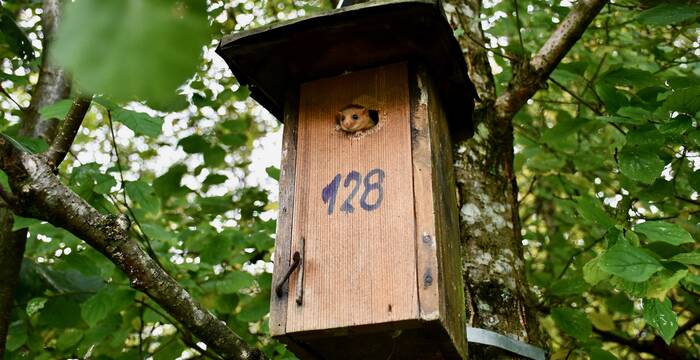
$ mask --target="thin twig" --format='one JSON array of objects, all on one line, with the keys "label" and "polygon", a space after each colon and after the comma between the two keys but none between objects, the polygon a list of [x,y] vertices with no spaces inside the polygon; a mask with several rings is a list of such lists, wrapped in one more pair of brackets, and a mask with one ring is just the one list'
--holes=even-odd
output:
[{"label": "thin twig", "polygon": [[92,99],[92,96],[78,96],[73,102],[60,127],[51,145],[44,156],[53,168],[57,168],[65,158],[66,154],[69,152],[86,114],[90,107]]},{"label": "thin twig", "polygon": [[581,96],[584,96],[587,90],[590,89],[595,97],[596,97],[599,103],[603,103],[599,96],[598,95],[593,88],[593,84],[597,78],[608,55],[607,51],[606,53],[604,53],[600,60],[592,77],[587,82],[586,86],[583,91]]},{"label": "thin twig", "polygon": [[598,109],[584,100],[572,91],[567,88],[562,84],[555,80],[554,78],[550,77],[549,80],[556,85],[565,92],[572,96],[573,97],[582,104],[589,108],[590,109],[597,115],[603,115],[603,113]]},{"label": "thin twig", "polygon": [[684,202],[695,205],[700,206],[700,201],[698,201],[686,198],[679,196],[675,196],[675,198]]},{"label": "thin twig", "polygon": [[561,279],[565,274],[568,269],[569,269],[576,257],[590,250],[597,244],[602,241],[605,237],[601,237],[593,242],[582,249],[573,254],[569,259],[562,270],[557,279]]},{"label": "thin twig", "polygon": [[531,194],[535,183],[537,181],[537,177],[536,174],[533,178],[533,180],[531,181],[527,191],[526,192],[523,196],[523,197],[518,200],[518,203],[521,203],[527,196]]},{"label": "thin twig", "polygon": [[12,102],[22,111],[26,111],[26,108],[22,107],[4,88],[0,83],[0,92],[3,94]]},{"label": "thin twig", "polygon": [[135,224],[137,225],[138,229],[137,236],[146,244],[148,253],[161,268],[165,269],[163,265],[160,261],[151,244],[150,238],[145,233],[136,215],[128,204],[125,186],[125,180],[123,174],[123,170],[121,166],[121,162],[113,126],[113,123],[111,114],[111,110],[107,110],[108,125],[110,130],[112,146],[115,154],[117,166],[121,182],[121,189],[123,197],[123,204]]},{"label": "thin twig", "polygon": [[515,17],[519,42],[521,50],[521,56],[525,56],[525,49],[521,31],[522,26],[521,21],[519,14],[519,11],[518,0],[513,0],[515,11]]},{"label": "thin twig", "polygon": [[136,303],[137,302],[144,306],[148,308],[168,321],[172,325],[182,334],[181,338],[185,344],[196,350],[201,353],[211,358],[218,359],[222,359],[218,355],[200,347],[196,342],[192,341],[192,334],[188,332],[185,328],[181,327],[180,324],[161,311],[144,300],[136,299]]}]

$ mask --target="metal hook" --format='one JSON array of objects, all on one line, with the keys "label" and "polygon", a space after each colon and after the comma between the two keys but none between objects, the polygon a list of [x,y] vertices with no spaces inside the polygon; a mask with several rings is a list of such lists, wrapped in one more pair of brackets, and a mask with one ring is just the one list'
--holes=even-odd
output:
[{"label": "metal hook", "polygon": [[291,275],[294,271],[299,265],[301,261],[301,256],[298,250],[293,254],[292,263],[287,271],[275,288],[276,295],[281,298],[283,294],[283,286],[288,280]]},{"label": "metal hook", "polygon": [[295,252],[292,257],[292,262],[289,268],[283,277],[277,285],[276,284],[275,291],[277,296],[282,298],[283,292],[283,287],[290,277],[293,272],[299,267],[299,275],[297,281],[297,286],[296,303],[301,306],[303,297],[304,265],[305,239],[303,236],[300,240],[300,251]]}]

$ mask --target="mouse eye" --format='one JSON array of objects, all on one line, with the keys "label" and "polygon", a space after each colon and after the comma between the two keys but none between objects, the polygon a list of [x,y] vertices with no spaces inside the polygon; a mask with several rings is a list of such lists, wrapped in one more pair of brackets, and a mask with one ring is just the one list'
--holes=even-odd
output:
[{"label": "mouse eye", "polygon": [[353,120],[358,120],[359,118],[357,114],[353,114],[352,117]]}]

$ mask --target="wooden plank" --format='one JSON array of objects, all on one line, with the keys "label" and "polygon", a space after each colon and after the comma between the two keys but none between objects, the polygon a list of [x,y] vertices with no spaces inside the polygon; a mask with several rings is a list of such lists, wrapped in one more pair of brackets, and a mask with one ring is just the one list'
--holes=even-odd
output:
[{"label": "wooden plank", "polygon": [[[407,64],[400,63],[301,84],[294,217],[293,222],[292,251],[297,251],[301,237],[305,237],[304,292],[302,305],[288,301],[286,333],[295,333],[398,321],[419,318],[416,286],[414,221]],[[336,112],[352,102],[380,111],[380,124],[366,136],[352,137],[337,129],[334,119]],[[290,279],[290,293],[295,293],[297,272]],[[343,204],[347,201],[352,205],[353,211]],[[358,189],[355,196],[351,196],[356,184]],[[334,179],[338,179],[335,187],[331,186]],[[363,195],[366,207],[361,206]]]},{"label": "wooden plank", "polygon": [[[296,174],[297,141],[298,131],[298,89],[296,86],[287,93],[285,115],[279,185],[279,210],[277,222],[274,261],[274,267],[272,283],[274,289],[290,265],[292,231],[294,203],[294,193]],[[283,293],[281,297],[277,296],[273,289],[271,298],[269,328],[272,336],[279,336],[285,334],[287,317],[288,283],[283,286]]]},{"label": "wooden plank", "polygon": [[428,114],[431,142],[434,146],[432,153],[433,169],[433,185],[437,246],[439,266],[440,308],[440,319],[453,344],[464,359],[467,355],[465,308],[463,280],[461,272],[461,247],[459,231],[458,206],[456,195],[456,183],[453,166],[452,147],[451,139],[444,107],[434,82],[429,74],[420,69],[418,76],[424,87],[428,105]]},{"label": "wooden plank", "polygon": [[428,108],[428,94],[423,79],[416,75],[412,66],[410,77],[411,81],[411,113],[414,196],[415,200],[414,204],[416,227],[415,235],[417,283],[421,319],[429,321],[438,319],[440,314],[440,300],[438,283],[443,281],[438,271],[435,218],[433,188],[433,165],[432,157],[433,147],[431,143]]}]

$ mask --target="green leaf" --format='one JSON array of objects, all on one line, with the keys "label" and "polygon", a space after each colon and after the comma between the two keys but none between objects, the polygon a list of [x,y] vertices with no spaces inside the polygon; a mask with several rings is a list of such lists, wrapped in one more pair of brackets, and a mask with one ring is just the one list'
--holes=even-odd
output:
[{"label": "green leaf", "polygon": [[182,146],[184,151],[191,154],[194,153],[203,153],[212,147],[207,140],[203,136],[199,135],[191,135],[187,137],[182,139],[178,143],[178,145]]},{"label": "green leaf", "polygon": [[586,282],[591,285],[595,285],[604,280],[610,278],[610,274],[602,270],[599,266],[600,256],[599,256],[586,263],[583,267],[583,277]]},{"label": "green leaf", "polygon": [[632,314],[634,311],[634,304],[625,294],[621,293],[616,293],[618,294],[613,294],[604,301],[609,310],[617,312],[628,315]]},{"label": "green leaf", "polygon": [[591,348],[587,350],[587,351],[590,356],[591,360],[617,360],[617,357],[611,353],[607,351],[600,348]]},{"label": "green leaf", "polygon": [[645,235],[650,242],[663,242],[675,245],[680,245],[694,242],[694,240],[688,232],[680,226],[663,221],[648,221],[644,223],[635,225],[634,231]]},{"label": "green leaf", "polygon": [[596,92],[604,103],[609,113],[616,113],[619,108],[629,105],[629,101],[626,96],[622,93],[616,90],[613,86],[601,84],[597,84],[595,88]]},{"label": "green leaf", "polygon": [[657,81],[651,72],[632,68],[626,68],[623,67],[619,68],[613,69],[601,75],[600,80],[603,84],[633,86],[639,88],[643,88],[649,86],[656,85]]},{"label": "green leaf", "polygon": [[15,146],[21,150],[28,153],[34,154],[43,152],[47,150],[49,146],[43,139],[35,138],[27,138],[19,136],[12,137],[6,133],[0,133],[5,138]]},{"label": "green leaf", "polygon": [[[9,331],[5,346],[8,351],[12,352],[18,349],[27,342],[28,338],[27,330],[26,325],[22,322],[16,322],[9,326]],[[10,356],[5,358],[11,358]]]},{"label": "green leaf", "polygon": [[100,174],[94,178],[95,184],[93,188],[93,192],[100,194],[105,194],[109,193],[112,187],[116,186],[116,179],[110,175]]},{"label": "green leaf", "polygon": [[202,261],[209,264],[217,264],[219,263],[229,256],[231,252],[231,248],[233,244],[233,240],[229,237],[222,236],[212,239],[204,249],[200,255]]},{"label": "green leaf", "polygon": [[236,120],[227,120],[220,124],[223,128],[233,133],[242,133],[246,131],[250,126],[250,122],[244,119],[238,119]]},{"label": "green leaf", "polygon": [[184,345],[177,339],[176,335],[174,341],[164,340],[166,341],[159,341],[161,345],[156,349],[152,359],[156,360],[169,360],[179,358],[184,350],[186,349]]},{"label": "green leaf", "polygon": [[700,109],[700,101],[697,100],[700,98],[700,86],[694,86],[673,91],[665,101],[662,107],[665,111],[676,111],[681,113],[685,113],[692,116],[696,114]]},{"label": "green leaf", "polygon": [[145,211],[151,213],[157,213],[160,209],[160,199],[156,197],[154,190],[151,186],[142,180],[131,182],[125,182],[125,189],[134,204],[140,206]]},{"label": "green leaf", "polygon": [[123,124],[133,131],[137,135],[143,135],[151,137],[156,137],[161,134],[162,130],[163,119],[158,117],[152,117],[147,114],[119,108],[112,111],[113,120]]},{"label": "green leaf", "polygon": [[228,178],[227,176],[219,174],[209,174],[205,180],[204,180],[203,184],[208,185],[216,185],[224,183]]},{"label": "green leaf", "polygon": [[238,271],[229,273],[221,280],[217,281],[216,286],[217,291],[221,294],[228,294],[235,293],[242,289],[249,287],[253,284],[254,278],[252,275],[244,271]]},{"label": "green leaf", "polygon": [[51,54],[56,62],[71,72],[76,82],[88,93],[106,94],[117,101],[144,100],[155,106],[166,106],[177,100],[176,89],[192,76],[200,62],[203,47],[209,39],[209,28],[206,15],[206,5],[204,1],[186,1],[101,0],[69,2],[65,8],[65,15],[61,22]]},{"label": "green leaf", "polygon": [[3,7],[0,7],[0,43],[5,42],[13,53],[20,57],[28,60],[32,60],[35,58],[34,53],[34,48],[24,32],[16,23],[11,13]]},{"label": "green leaf", "polygon": [[677,286],[680,281],[686,277],[688,273],[688,269],[680,270],[675,272],[665,269],[654,275],[648,282],[648,287],[645,293],[645,297],[652,298],[664,299],[669,291],[676,286]]},{"label": "green leaf", "polygon": [[108,315],[112,309],[110,297],[107,292],[99,292],[90,298],[81,305],[81,315],[83,319],[88,325],[92,327],[94,326]]},{"label": "green leaf", "polygon": [[656,299],[644,299],[643,304],[643,312],[645,321],[651,326],[655,328],[658,334],[663,338],[667,345],[670,345],[673,338],[678,328],[677,317],[673,311],[671,301],[667,298],[663,303]]},{"label": "green leaf", "polygon": [[678,3],[674,4],[665,3],[654,7],[644,11],[638,15],[637,19],[643,24],[652,25],[669,25],[678,23],[695,18],[700,14],[700,7],[692,5]]},{"label": "green leaf", "polygon": [[44,297],[39,297],[35,298],[32,298],[27,304],[26,308],[26,312],[28,316],[32,316],[38,312],[39,310],[43,309],[48,299]]},{"label": "green leaf", "polygon": [[634,146],[626,146],[619,152],[619,161],[620,171],[629,178],[635,180],[648,184],[653,183],[655,179],[659,177],[665,166],[664,161],[659,158],[656,151],[646,148]]},{"label": "green leaf", "polygon": [[167,172],[154,180],[153,185],[155,191],[161,198],[166,199],[176,194],[179,189],[181,189],[181,181],[183,176],[187,171],[187,166],[183,164],[175,164]]},{"label": "green leaf", "polygon": [[39,314],[39,324],[60,329],[74,327],[80,324],[80,304],[73,299],[68,297],[61,297],[57,298],[52,298],[47,301],[43,310]]},{"label": "green leaf", "polygon": [[650,119],[651,114],[647,111],[641,108],[637,107],[623,107],[618,109],[617,114],[634,120],[634,122],[640,124],[645,122]]},{"label": "green leaf", "polygon": [[11,189],[9,184],[9,180],[6,173],[4,171],[0,170],[0,184],[3,188],[7,190]]},{"label": "green leaf", "polygon": [[76,329],[72,328],[64,330],[58,338],[56,342],[56,348],[63,351],[74,348],[83,337],[83,331]]},{"label": "green leaf", "polygon": [[244,303],[241,311],[237,317],[239,321],[248,322],[253,322],[258,321],[264,317],[269,311],[269,292],[262,292],[253,298],[249,301]]},{"label": "green leaf", "polygon": [[117,311],[131,304],[134,292],[130,290],[119,290],[113,286],[105,286],[81,305],[81,316],[89,326],[93,327],[102,320],[106,318],[112,311]]},{"label": "green leaf", "polygon": [[238,133],[234,133],[232,134],[225,134],[219,135],[220,142],[233,148],[237,148],[243,146],[247,143],[248,139],[246,135]]},{"label": "green leaf", "polygon": [[63,120],[73,104],[73,100],[69,99],[63,99],[65,100],[60,100],[50,105],[45,106],[39,109],[39,113],[42,119],[56,119]]},{"label": "green leaf", "polygon": [[551,295],[563,297],[564,296],[577,295],[581,294],[589,288],[589,286],[583,278],[579,277],[563,279],[556,281],[550,286],[549,290]]},{"label": "green leaf", "polygon": [[234,92],[234,96],[236,100],[241,101],[245,100],[249,97],[250,93],[248,86],[239,86],[239,88]]},{"label": "green leaf", "polygon": [[12,227],[12,231],[16,231],[22,229],[27,228],[33,225],[39,224],[42,222],[38,220],[31,218],[26,218],[16,215],[14,215],[13,225]]},{"label": "green leaf", "polygon": [[600,201],[590,196],[582,196],[577,202],[578,206],[577,209],[580,215],[586,219],[600,226],[606,230],[615,225],[615,221],[607,214],[601,205]]},{"label": "green leaf", "polygon": [[216,145],[211,147],[203,153],[205,164],[210,167],[216,167],[222,165],[225,161],[226,151],[220,146]]},{"label": "green leaf", "polygon": [[267,174],[272,178],[277,181],[279,181],[280,175],[280,169],[274,166],[270,166],[265,169]]},{"label": "green leaf", "polygon": [[567,308],[556,308],[552,310],[551,315],[557,326],[569,335],[581,341],[586,340],[592,333],[592,324],[583,311]]},{"label": "green leaf", "polygon": [[611,274],[618,276],[623,279],[633,282],[641,282],[649,279],[655,273],[663,268],[659,261],[639,248],[630,245],[621,241],[603,253],[598,263],[601,269]]},{"label": "green leaf", "polygon": [[695,251],[697,252],[682,253],[674,256],[669,260],[679,262],[688,265],[693,265],[700,266],[700,252]]},{"label": "green leaf", "polygon": [[660,124],[658,128],[661,133],[671,135],[680,135],[684,133],[689,129],[692,128],[693,121],[688,115],[681,114],[665,123]]}]

